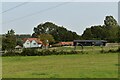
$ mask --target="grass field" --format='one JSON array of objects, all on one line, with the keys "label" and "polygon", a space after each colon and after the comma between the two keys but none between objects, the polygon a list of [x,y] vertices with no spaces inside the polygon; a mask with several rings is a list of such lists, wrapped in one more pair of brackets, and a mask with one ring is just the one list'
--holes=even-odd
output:
[{"label": "grass field", "polygon": [[117,78],[118,76],[118,55],[117,53],[101,54],[97,53],[99,54],[92,52],[94,53],[85,54],[67,55],[61,55],[43,56],[25,56],[7,57],[2,57],[2,71],[3,69],[2,77],[5,78]]},{"label": "grass field", "polygon": [[[84,46],[83,49],[83,51],[88,51],[88,52],[93,51],[96,52],[94,51],[99,51],[103,49],[103,50],[107,51],[111,49],[112,50],[117,50],[118,48],[118,46],[113,46],[115,45],[111,46],[102,46],[104,47],[96,46]],[[49,48],[52,49],[60,50],[69,51],[74,50],[74,46],[65,46],[61,47]],[[81,51],[82,49],[80,46],[77,46],[76,49],[76,51]]]}]

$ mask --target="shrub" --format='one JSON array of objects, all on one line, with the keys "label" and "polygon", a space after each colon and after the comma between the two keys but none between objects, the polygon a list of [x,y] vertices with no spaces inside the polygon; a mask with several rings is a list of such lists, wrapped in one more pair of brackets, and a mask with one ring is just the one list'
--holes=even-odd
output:
[{"label": "shrub", "polygon": [[38,55],[38,51],[36,49],[28,48],[24,48],[21,54],[23,56],[34,56]]},{"label": "shrub", "polygon": [[120,52],[120,46],[117,51],[118,52]]},{"label": "shrub", "polygon": [[61,47],[61,45],[57,44],[53,44],[52,47]]},{"label": "shrub", "polygon": [[111,50],[111,49],[107,51],[102,50],[99,52],[104,53],[115,53],[120,52],[119,48],[118,50]]},{"label": "shrub", "polygon": [[82,52],[78,51],[69,51],[59,50],[61,51],[55,50],[44,50],[38,51],[37,49],[29,48],[24,48],[22,52],[21,53],[9,52],[6,53],[2,56],[40,56],[53,55],[63,55],[74,54],[78,54]]},{"label": "shrub", "polygon": [[3,56],[20,56],[20,53],[14,52],[7,52],[3,54],[1,55]]},{"label": "shrub", "polygon": [[101,50],[100,53],[106,53],[106,51],[105,50]]}]

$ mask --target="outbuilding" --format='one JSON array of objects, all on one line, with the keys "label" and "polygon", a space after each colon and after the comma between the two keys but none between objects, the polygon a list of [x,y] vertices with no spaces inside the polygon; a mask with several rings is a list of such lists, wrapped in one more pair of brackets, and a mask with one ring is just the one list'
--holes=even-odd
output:
[{"label": "outbuilding", "polygon": [[106,40],[74,40],[73,43],[74,46],[105,46],[107,42]]}]

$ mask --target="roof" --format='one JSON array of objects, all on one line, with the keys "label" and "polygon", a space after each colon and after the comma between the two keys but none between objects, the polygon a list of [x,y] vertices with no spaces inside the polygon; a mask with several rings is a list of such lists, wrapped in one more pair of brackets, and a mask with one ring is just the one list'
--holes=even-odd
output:
[{"label": "roof", "polygon": [[64,45],[73,45],[73,42],[60,42],[57,44]]},{"label": "roof", "polygon": [[41,42],[40,39],[36,38],[24,38],[23,41],[26,42],[24,41],[29,40],[31,43],[34,39],[38,44],[42,44],[42,40]]},{"label": "roof", "polygon": [[18,45],[14,48],[19,49],[17,48],[22,48],[22,47]]},{"label": "roof", "polygon": [[72,42],[108,42],[105,40],[75,40]]}]

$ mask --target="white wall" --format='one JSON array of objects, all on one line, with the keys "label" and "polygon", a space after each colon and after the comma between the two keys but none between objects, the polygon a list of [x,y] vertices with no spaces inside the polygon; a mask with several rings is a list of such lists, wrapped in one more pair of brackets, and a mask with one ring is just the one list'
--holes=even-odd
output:
[{"label": "white wall", "polygon": [[38,44],[34,39],[31,43],[31,47],[38,47]]},{"label": "white wall", "polygon": [[26,40],[26,41],[23,45],[24,48],[37,47],[41,47],[42,45],[43,44],[38,44],[34,39],[31,43],[29,40]]},{"label": "white wall", "polygon": [[30,46],[31,45],[29,40],[26,40],[26,41],[23,45],[24,48],[29,48]]}]

